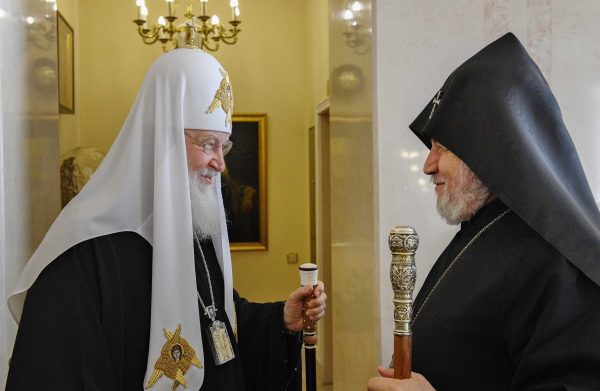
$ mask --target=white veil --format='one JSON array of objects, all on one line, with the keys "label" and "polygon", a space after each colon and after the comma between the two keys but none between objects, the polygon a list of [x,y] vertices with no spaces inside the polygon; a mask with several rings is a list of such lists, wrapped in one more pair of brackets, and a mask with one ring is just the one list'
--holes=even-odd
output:
[{"label": "white veil", "polygon": [[[208,109],[225,86],[230,95],[229,80],[219,63],[211,55],[196,49],[176,49],[162,56],[151,66],[129,114],[117,138],[101,165],[85,187],[62,211],[25,267],[9,299],[9,307],[16,320],[20,319],[26,292],[46,266],[69,248],[91,238],[122,231],[133,231],[145,238],[153,248],[151,323],[150,340],[145,385],[153,372],[155,364],[167,339],[163,328],[173,333],[181,325],[180,336],[187,340],[203,364],[204,360],[196,289],[191,210],[184,136],[184,128],[231,132],[231,106],[222,104],[210,113]],[[220,176],[216,175],[215,182],[221,217],[221,235],[212,239],[224,278],[225,309],[232,327],[235,327],[231,262],[223,205],[220,189]],[[205,370],[193,366],[184,374],[188,389],[196,390],[201,387]],[[151,389],[155,390],[171,390],[174,381],[163,375]]]}]

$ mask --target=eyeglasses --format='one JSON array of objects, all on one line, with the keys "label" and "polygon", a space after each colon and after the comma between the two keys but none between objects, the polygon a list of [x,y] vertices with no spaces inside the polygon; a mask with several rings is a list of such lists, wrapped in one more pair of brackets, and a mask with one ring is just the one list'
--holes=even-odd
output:
[{"label": "eyeglasses", "polygon": [[202,147],[204,153],[210,156],[214,156],[214,155],[219,147],[222,151],[223,156],[227,155],[231,150],[233,146],[233,141],[228,141],[220,145],[218,139],[214,138],[210,138],[202,140],[198,140],[193,137],[186,132],[184,132],[186,137],[187,137],[191,140],[192,144]]}]

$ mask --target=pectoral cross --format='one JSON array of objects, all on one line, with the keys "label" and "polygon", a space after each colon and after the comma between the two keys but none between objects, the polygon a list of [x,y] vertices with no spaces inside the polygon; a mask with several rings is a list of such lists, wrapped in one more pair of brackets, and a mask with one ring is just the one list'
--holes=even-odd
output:
[{"label": "pectoral cross", "polygon": [[439,90],[435,97],[434,97],[432,101],[433,105],[429,116],[429,119],[431,119],[434,113],[434,112],[441,102],[441,100],[442,90]]}]

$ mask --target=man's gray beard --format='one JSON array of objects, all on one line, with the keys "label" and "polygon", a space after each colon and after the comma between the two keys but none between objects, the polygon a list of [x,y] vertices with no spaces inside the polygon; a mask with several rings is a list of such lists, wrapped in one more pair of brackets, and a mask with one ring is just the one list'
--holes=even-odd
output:
[{"label": "man's gray beard", "polygon": [[[446,182],[442,193],[437,200],[437,208],[438,212],[446,221],[449,224],[455,225],[472,218],[475,214],[486,202],[490,194],[487,188],[462,160],[458,168],[457,176],[455,176],[452,183]],[[431,182],[435,181],[434,176],[431,176]]]},{"label": "man's gray beard", "polygon": [[217,173],[214,169],[206,168],[194,171],[189,175],[190,195],[192,214],[192,221],[194,231],[200,239],[207,239],[214,235],[220,235],[220,218],[217,194],[214,183],[209,184],[203,183],[200,177],[207,174],[216,175]]}]

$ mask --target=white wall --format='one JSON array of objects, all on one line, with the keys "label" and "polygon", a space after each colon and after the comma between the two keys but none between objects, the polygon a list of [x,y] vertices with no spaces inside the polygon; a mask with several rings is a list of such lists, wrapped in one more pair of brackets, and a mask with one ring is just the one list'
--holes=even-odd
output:
[{"label": "white wall", "polygon": [[389,282],[389,250],[384,239],[392,226],[403,224],[412,225],[420,235],[420,246],[417,252],[418,289],[429,270],[457,228],[445,225],[437,215],[433,188],[421,171],[427,150],[407,127],[439,88],[451,71],[487,44],[509,31],[514,32],[540,66],[555,93],[583,164],[595,197],[600,201],[600,173],[598,160],[600,113],[600,22],[600,3],[596,0],[418,0],[379,0],[376,11],[376,105],[375,122],[379,185],[377,197],[379,213],[380,257],[381,362],[387,364],[392,354],[393,312],[391,286]]}]

